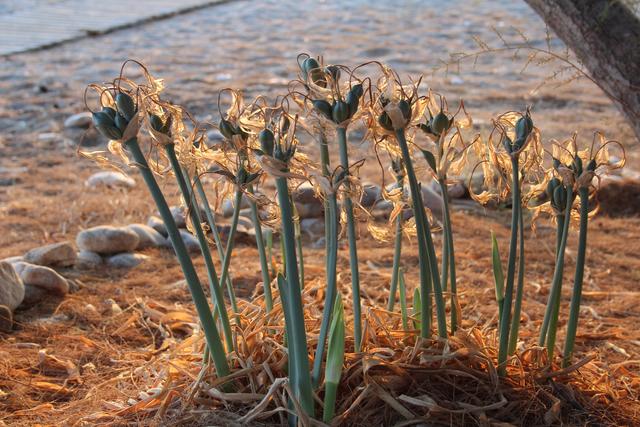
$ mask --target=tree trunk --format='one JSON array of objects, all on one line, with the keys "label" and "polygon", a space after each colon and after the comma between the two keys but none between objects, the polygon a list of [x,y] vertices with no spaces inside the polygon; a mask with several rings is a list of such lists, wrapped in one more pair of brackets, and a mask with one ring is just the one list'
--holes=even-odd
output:
[{"label": "tree trunk", "polygon": [[625,115],[636,136],[640,141],[640,19],[620,0],[525,0],[543,19],[556,34],[576,55],[597,83]]}]

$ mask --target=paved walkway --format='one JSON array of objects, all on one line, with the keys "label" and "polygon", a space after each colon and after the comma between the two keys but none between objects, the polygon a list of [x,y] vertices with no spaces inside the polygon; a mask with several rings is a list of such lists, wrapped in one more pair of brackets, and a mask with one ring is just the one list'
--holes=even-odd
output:
[{"label": "paved walkway", "polygon": [[107,1],[85,0],[57,0],[39,1],[27,0],[23,1],[9,0],[0,6],[0,56],[33,50],[92,35],[101,34],[143,22],[175,15],[222,2],[223,0],[112,0]]}]

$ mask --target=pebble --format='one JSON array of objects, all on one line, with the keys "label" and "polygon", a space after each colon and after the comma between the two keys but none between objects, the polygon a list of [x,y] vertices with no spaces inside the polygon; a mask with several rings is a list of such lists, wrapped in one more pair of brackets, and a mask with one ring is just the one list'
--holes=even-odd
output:
[{"label": "pebble", "polygon": [[82,112],[80,113],[74,114],[68,117],[64,122],[64,128],[87,128],[91,126],[92,122],[92,116],[90,112]]},{"label": "pebble", "polygon": [[147,222],[147,226],[151,227],[152,228],[163,236],[168,238],[168,233],[165,225],[162,219],[156,216],[150,216]]},{"label": "pebble", "polygon": [[[187,230],[185,229],[180,229],[179,231],[183,241],[186,247],[188,252],[193,253],[200,252],[200,246],[198,241],[196,237]],[[173,249],[170,239],[167,239],[165,246]]]},{"label": "pebble", "polygon": [[[223,217],[228,218],[233,215],[234,207],[234,202],[230,199],[225,199],[221,205],[221,211]],[[241,209],[246,209],[251,207],[248,200],[244,195],[241,200]]]},{"label": "pebble", "polygon": [[324,216],[324,207],[322,201],[318,199],[315,195],[314,189],[310,183],[305,182],[297,188],[293,194],[293,198],[300,218],[316,218]]},{"label": "pebble", "polygon": [[23,282],[15,270],[12,264],[2,261],[0,264],[0,305],[8,307],[9,310],[13,311],[23,302],[25,290]]},{"label": "pebble", "polygon": [[147,225],[143,224],[132,224],[126,227],[135,232],[138,236],[139,240],[138,244],[136,248],[138,250],[147,248],[152,247],[157,247],[166,246],[166,238],[161,234],[153,228]]},{"label": "pebble", "polygon": [[76,258],[76,252],[72,245],[68,242],[61,242],[43,246],[29,250],[24,256],[24,261],[29,263],[43,266],[58,267],[66,267],[74,265]]},{"label": "pebble", "polygon": [[128,252],[132,251],[138,246],[139,238],[135,232],[125,227],[103,226],[99,226],[81,231],[76,238],[77,245],[80,250],[91,251],[100,254],[113,254],[123,252]]},{"label": "pebble", "polygon": [[134,253],[122,253],[120,254],[114,255],[106,258],[105,262],[108,267],[128,269],[133,268],[137,266],[142,262],[148,258],[148,256],[142,254]]},{"label": "pebble", "polygon": [[0,332],[3,332],[7,333],[11,331],[13,326],[13,319],[12,312],[8,307],[4,305],[0,305]]},{"label": "pebble", "polygon": [[40,288],[36,286],[29,285],[25,285],[25,294],[23,302],[21,307],[28,307],[38,303],[43,300],[48,296],[48,292],[44,289]]},{"label": "pebble", "polygon": [[170,208],[172,216],[178,228],[186,228],[186,223],[185,208],[184,208],[180,206],[174,206]]},{"label": "pebble", "polygon": [[102,257],[98,254],[94,252],[88,251],[80,251],[77,255],[76,264],[76,268],[83,270],[94,270],[99,268],[103,265],[103,261]]},{"label": "pebble", "polygon": [[28,263],[21,263],[23,264],[20,269],[20,277],[25,285],[25,287],[30,286],[37,287],[52,294],[63,296],[69,292],[69,285],[65,278],[60,275],[54,270],[48,267],[30,264]]},{"label": "pebble", "polygon": [[434,220],[440,220],[442,217],[442,197],[431,188],[428,186],[422,186],[422,195],[424,206],[430,209],[434,217]]},{"label": "pebble", "polygon": [[[466,185],[462,182],[458,181],[448,185],[447,191],[450,199],[460,199],[467,198],[468,194],[469,194]],[[428,186],[435,192],[439,195],[441,195],[441,191],[439,183],[432,179]]]},{"label": "pebble", "polygon": [[382,198],[382,192],[381,187],[376,184],[368,183],[363,185],[363,192],[361,202],[360,202],[363,207],[368,208],[372,207],[374,204]]},{"label": "pebble", "polygon": [[105,186],[109,188],[133,188],[136,184],[135,180],[121,172],[113,171],[101,171],[90,176],[85,182],[86,187],[95,188],[101,186]]}]

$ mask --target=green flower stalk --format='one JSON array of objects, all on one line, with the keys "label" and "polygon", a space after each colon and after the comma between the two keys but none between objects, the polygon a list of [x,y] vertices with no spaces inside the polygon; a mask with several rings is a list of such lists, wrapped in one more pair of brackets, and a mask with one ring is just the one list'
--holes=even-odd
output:
[{"label": "green flower stalk", "polygon": [[[268,313],[272,310],[273,304],[273,299],[271,289],[271,280],[264,239],[257,204],[254,200],[250,200],[250,205],[252,221],[253,223],[256,236],[256,245],[259,257],[260,264],[263,283],[263,289],[265,300],[266,312]],[[254,190],[252,185],[247,186],[247,193],[254,194]]]},{"label": "green flower stalk", "polygon": [[156,181],[152,171],[138,143],[137,136],[139,125],[139,115],[137,107],[131,97],[125,93],[119,91],[115,98],[115,108],[105,107],[101,112],[93,113],[93,121],[98,131],[108,138],[122,141],[124,146],[132,155],[154,200],[167,229],[168,234],[177,257],[182,269],[195,305],[218,376],[223,377],[229,374],[229,369],[223,344],[203,290],[194,267],[167,203]]},{"label": "green flower stalk", "polygon": [[334,418],[336,399],[344,362],[345,348],[345,336],[344,313],[342,301],[340,296],[338,296],[336,302],[333,313],[329,338],[327,361],[325,375],[325,389],[324,402],[323,421],[328,424]]},{"label": "green flower stalk", "polygon": [[294,131],[289,130],[287,125],[286,129],[280,128],[277,140],[270,130],[266,129],[261,132],[262,135],[269,133],[275,143],[273,153],[261,151],[260,156],[263,168],[275,176],[277,196],[280,207],[282,228],[282,238],[285,266],[285,279],[284,296],[285,310],[288,314],[288,320],[286,325],[289,349],[290,365],[291,369],[289,375],[294,395],[308,415],[314,417],[314,404],[308,358],[308,354],[302,298],[295,241],[295,231],[291,199],[288,186],[289,164],[295,153],[295,142]]},{"label": "green flower stalk", "polygon": [[406,284],[404,276],[404,270],[400,266],[399,273],[399,292],[401,312],[401,317],[403,329],[405,332],[409,330],[408,323],[408,315],[406,295]]},{"label": "green flower stalk", "polygon": [[524,288],[525,259],[524,238],[524,228],[523,209],[521,206],[518,213],[518,242],[519,246],[518,265],[518,271],[516,293],[514,305],[514,313],[512,317],[512,320],[508,350],[508,355],[513,355],[516,350],[520,324],[521,310]]},{"label": "green flower stalk", "polygon": [[230,323],[224,302],[224,299],[207,240],[201,225],[202,221],[199,210],[198,205],[194,203],[196,199],[192,197],[190,185],[187,182],[183,174],[182,168],[177,158],[175,150],[175,144],[171,143],[164,143],[165,152],[170,162],[183,197],[188,206],[190,204],[189,212],[194,230],[198,239],[205,264],[212,294],[214,298],[223,327],[226,344],[229,350],[233,349],[233,338]]},{"label": "green flower stalk", "polygon": [[[399,282],[400,262],[401,258],[402,246],[403,219],[401,210],[395,220],[396,222],[394,249],[394,253],[392,269],[392,274],[390,286],[390,294],[387,306],[387,311],[393,311],[395,303],[398,284]],[[401,159],[392,160],[392,167],[396,177],[396,185],[404,194],[404,167]]]},{"label": "green flower stalk", "polygon": [[585,261],[586,257],[587,236],[589,209],[589,187],[580,187],[578,191],[580,202],[580,214],[579,239],[573,290],[570,307],[570,315],[567,327],[567,332],[563,357],[563,367],[569,366],[572,358],[576,335],[580,310]]},{"label": "green flower stalk", "polygon": [[496,299],[498,307],[498,324],[500,324],[503,315],[504,293],[504,277],[498,243],[494,233],[491,231],[492,247],[492,262]]}]

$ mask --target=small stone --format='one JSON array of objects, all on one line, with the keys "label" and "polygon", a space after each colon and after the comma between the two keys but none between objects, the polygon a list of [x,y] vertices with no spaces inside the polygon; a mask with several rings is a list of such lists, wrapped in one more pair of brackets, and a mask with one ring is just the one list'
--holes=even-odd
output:
[{"label": "small stone", "polygon": [[313,187],[310,183],[304,183],[297,188],[293,194],[293,199],[295,203],[298,214],[301,219],[306,218],[316,218],[324,216],[324,209],[323,202],[316,197]]},{"label": "small stone", "polygon": [[443,201],[441,196],[428,186],[422,186],[422,195],[424,206],[430,209],[434,217],[434,219],[439,220],[442,218],[442,205]]},{"label": "small stone", "polygon": [[132,253],[123,253],[115,255],[108,257],[105,261],[107,266],[114,268],[118,268],[129,269],[135,267],[148,258],[148,256],[142,254]]},{"label": "small stone", "polygon": [[12,311],[19,306],[24,298],[25,291],[23,282],[15,270],[13,265],[7,262],[2,261],[0,264],[0,305],[8,307]]},{"label": "small stone", "polygon": [[113,171],[101,171],[92,175],[86,180],[85,184],[87,187],[94,188],[101,186],[105,186],[109,188],[114,188],[118,187],[123,188],[133,188],[136,184],[135,180],[121,172]]},{"label": "small stone", "polygon": [[11,256],[13,257],[9,257],[2,260],[0,261],[6,262],[10,264],[13,264],[24,261],[24,260],[23,256]]},{"label": "small stone", "polygon": [[161,234],[153,228],[147,225],[143,224],[132,224],[126,227],[135,232],[138,236],[139,242],[136,248],[138,250],[147,248],[151,247],[155,247],[166,246],[166,238]]},{"label": "small stone", "polygon": [[24,261],[33,264],[54,267],[67,267],[73,265],[76,260],[76,252],[72,245],[68,242],[60,242],[32,249],[24,255]]},{"label": "small stone", "polygon": [[158,217],[154,216],[151,216],[148,220],[146,225],[152,228],[163,236],[168,238],[168,233],[165,225],[162,219]]},{"label": "small stone", "polygon": [[382,198],[382,192],[381,188],[377,184],[373,184],[369,183],[363,185],[363,192],[361,202],[360,202],[363,207],[368,208],[372,207],[376,202]]},{"label": "small stone", "polygon": [[129,252],[134,250],[137,246],[139,242],[139,237],[135,232],[125,227],[103,226],[98,226],[79,232],[76,238],[77,245],[80,250],[91,251],[100,254],[113,254],[123,252]]},{"label": "small stone", "polygon": [[0,305],[0,332],[4,332],[6,333],[11,332],[13,325],[13,319],[12,312],[8,307],[4,305]]},{"label": "small stone", "polygon": [[[187,230],[185,229],[180,229],[179,231],[183,241],[186,247],[188,252],[193,253],[200,252],[200,246],[198,241],[196,237]],[[167,238],[165,246],[169,248],[173,249],[170,239]]]},{"label": "small stone", "polygon": [[25,286],[34,286],[42,289],[52,294],[63,296],[67,294],[69,290],[69,286],[65,278],[60,275],[54,270],[48,267],[47,267],[24,263],[25,265],[20,274],[20,276]]},{"label": "small stone", "polygon": [[[467,198],[468,194],[469,194],[467,188],[463,182],[458,181],[448,185],[447,190],[450,199],[458,199]],[[436,193],[441,196],[441,189],[438,181],[432,180],[429,185],[432,190]]]},{"label": "small stone", "polygon": [[87,251],[81,251],[77,254],[76,265],[75,263],[76,268],[83,270],[94,270],[99,268],[103,265],[103,261],[101,256],[95,252]]},{"label": "small stone", "polygon": [[65,128],[87,128],[91,126],[92,122],[92,116],[90,112],[82,112],[70,116],[65,120],[64,125]]},{"label": "small stone", "polygon": [[[229,199],[225,199],[221,205],[221,211],[223,217],[228,218],[232,216],[234,209],[234,205],[233,201]],[[241,202],[241,209],[251,208],[248,199],[243,195]]]},{"label": "small stone", "polygon": [[178,228],[186,228],[186,223],[185,208],[184,208],[180,206],[174,206],[170,208],[172,216]]}]

